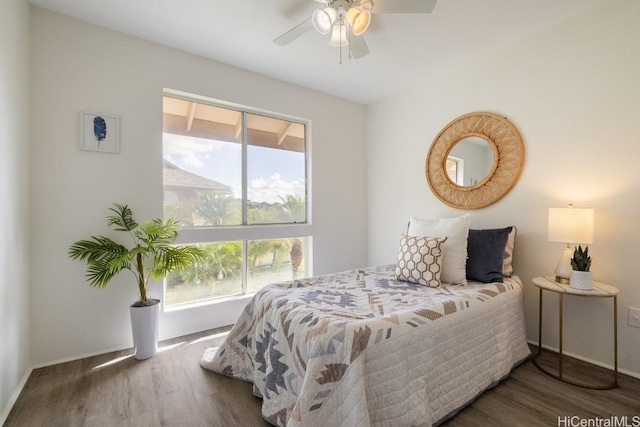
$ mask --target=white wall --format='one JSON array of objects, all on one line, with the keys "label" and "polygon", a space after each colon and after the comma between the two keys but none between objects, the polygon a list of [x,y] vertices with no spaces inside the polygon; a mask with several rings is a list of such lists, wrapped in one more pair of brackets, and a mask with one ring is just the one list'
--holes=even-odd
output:
[{"label": "white wall", "polygon": [[3,0],[0,4],[0,233],[0,425],[8,413],[8,406],[15,400],[21,381],[29,370],[29,289],[28,266],[28,205],[29,99],[29,63],[28,59],[29,41],[29,10],[26,0]]},{"label": "white wall", "polygon": [[[640,307],[640,265],[638,258],[640,203],[640,67],[640,1],[619,0],[492,54],[473,60],[397,95],[369,106],[367,111],[369,210],[369,264],[393,263],[399,238],[410,215],[427,217],[456,216],[464,212],[446,207],[431,194],[424,175],[424,159],[432,140],[445,125],[457,116],[474,111],[492,111],[507,116],[521,132],[525,145],[526,156],[522,175],[515,187],[500,201],[486,208],[472,211],[472,229],[517,225],[519,232],[516,243],[515,268],[525,284],[527,333],[529,338],[537,341],[538,293],[530,282],[532,277],[552,274],[563,248],[563,244],[547,242],[546,233],[547,209],[573,202],[577,207],[595,207],[595,243],[589,247],[594,259],[592,269],[595,279],[620,287],[618,316],[620,369],[640,376],[640,329],[627,326],[628,306]],[[566,298],[565,303],[565,351],[608,365],[613,363],[611,305],[610,300]],[[557,299],[549,297],[543,323],[544,344],[557,347]]]},{"label": "white wall", "polygon": [[[104,290],[89,288],[84,279],[84,263],[68,260],[67,249],[72,242],[90,235],[109,233],[103,220],[112,202],[129,203],[139,220],[162,216],[162,88],[170,88],[312,120],[314,262],[315,274],[363,266],[366,260],[366,228],[365,107],[107,30],[34,7],[32,11],[32,163],[31,256],[33,280],[31,300],[32,316],[32,362],[37,365],[131,345],[128,305],[135,300],[136,289],[131,277],[120,275]],[[79,151],[79,114],[82,110],[120,116],[121,122],[121,153],[116,155]],[[234,322],[244,302],[238,302],[232,307],[208,306],[193,310],[164,313],[161,318],[161,339]],[[151,284],[151,294],[161,297],[161,283]]]}]

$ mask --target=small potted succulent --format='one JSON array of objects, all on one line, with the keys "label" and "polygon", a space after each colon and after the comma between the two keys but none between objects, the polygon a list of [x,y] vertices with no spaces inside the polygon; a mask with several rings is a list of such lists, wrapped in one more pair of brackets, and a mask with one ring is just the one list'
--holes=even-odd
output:
[{"label": "small potted succulent", "polygon": [[163,221],[158,218],[139,225],[134,219],[131,209],[126,205],[115,204],[110,210],[112,214],[107,217],[107,224],[117,231],[127,232],[132,244],[128,247],[108,237],[92,235],[90,240],[80,240],[71,245],[68,254],[71,259],[87,260],[86,278],[91,286],[103,288],[120,272],[127,270],[133,273],[138,290],[138,300],[133,303],[130,308],[135,355],[135,359],[145,359],[157,354],[157,330],[160,300],[147,296],[148,277],[161,278],[174,271],[180,271],[190,267],[203,258],[204,254],[200,248],[193,246],[174,246],[178,234],[179,222],[172,219]]},{"label": "small potted succulent", "polygon": [[591,262],[591,258],[588,252],[588,246],[583,250],[581,246],[578,246],[574,251],[571,261],[572,271],[570,277],[570,287],[581,290],[593,290],[593,278],[590,270]]}]

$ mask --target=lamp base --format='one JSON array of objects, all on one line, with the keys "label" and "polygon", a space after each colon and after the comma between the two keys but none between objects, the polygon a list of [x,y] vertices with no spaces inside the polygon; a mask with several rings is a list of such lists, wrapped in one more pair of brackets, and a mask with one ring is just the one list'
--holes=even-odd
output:
[{"label": "lamp base", "polygon": [[570,283],[569,279],[572,271],[571,260],[573,252],[569,244],[567,244],[557,265],[555,271],[555,281],[562,284],[568,284]]}]

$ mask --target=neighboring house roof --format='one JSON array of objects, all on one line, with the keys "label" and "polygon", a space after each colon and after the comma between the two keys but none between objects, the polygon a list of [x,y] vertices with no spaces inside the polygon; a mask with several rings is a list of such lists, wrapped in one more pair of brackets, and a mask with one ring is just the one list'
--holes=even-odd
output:
[{"label": "neighboring house roof", "polygon": [[163,161],[163,177],[165,186],[212,190],[221,193],[233,193],[233,189],[229,186],[186,171],[169,161],[165,159]]}]

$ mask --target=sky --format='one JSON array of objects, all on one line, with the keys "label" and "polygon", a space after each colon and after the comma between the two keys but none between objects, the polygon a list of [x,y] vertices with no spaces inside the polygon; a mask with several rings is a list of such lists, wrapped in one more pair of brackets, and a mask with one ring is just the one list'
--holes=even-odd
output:
[{"label": "sky", "polygon": [[[241,168],[242,162],[241,144],[163,133],[163,157],[183,169],[190,172],[232,187],[236,197],[241,198],[241,185],[242,181]],[[273,203],[280,201],[278,197],[293,194],[303,198],[305,194],[305,158],[304,153],[254,146],[248,146],[248,191],[249,201]]]}]

